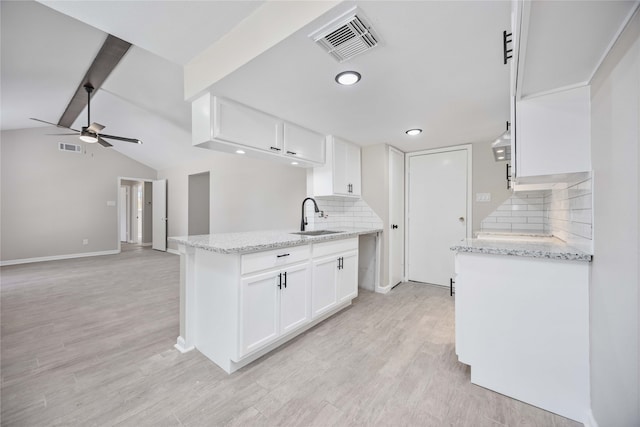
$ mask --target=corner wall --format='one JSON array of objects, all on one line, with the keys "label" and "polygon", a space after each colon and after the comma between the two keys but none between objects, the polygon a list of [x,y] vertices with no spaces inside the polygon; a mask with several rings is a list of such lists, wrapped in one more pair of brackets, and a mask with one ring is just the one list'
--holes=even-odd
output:
[{"label": "corner wall", "polygon": [[[1,259],[3,263],[25,259],[96,253],[117,250],[118,239],[117,220],[118,188],[117,176],[156,179],[156,171],[117,152],[99,145],[82,143],[75,138],[46,136],[53,127],[2,131],[0,145],[1,167]],[[79,153],[59,151],[58,141],[81,145],[85,151]],[[109,207],[106,201],[113,201],[117,204]],[[83,239],[88,239],[88,244],[83,245]]]},{"label": "corner wall", "polygon": [[640,15],[637,11],[597,72],[591,83],[591,153],[593,172],[594,253],[590,292],[590,329],[591,395],[593,416],[599,426],[640,426],[640,332],[639,257],[640,253],[639,232],[640,177],[638,172],[640,155]]}]

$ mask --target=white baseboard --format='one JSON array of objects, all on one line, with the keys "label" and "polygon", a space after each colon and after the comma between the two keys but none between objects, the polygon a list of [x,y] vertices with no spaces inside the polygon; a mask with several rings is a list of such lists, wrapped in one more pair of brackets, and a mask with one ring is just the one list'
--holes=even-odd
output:
[{"label": "white baseboard", "polygon": [[40,262],[59,260],[68,259],[88,257],[96,256],[109,255],[113,255],[121,252],[117,250],[110,250],[108,251],[92,252],[60,255],[41,257],[28,258],[22,259],[8,260],[0,261],[0,266],[5,266],[22,264]]},{"label": "white baseboard", "polygon": [[152,246],[152,243],[142,243],[141,246],[146,247]]},{"label": "white baseboard", "polygon": [[180,335],[177,339],[177,343],[174,346],[177,350],[184,354],[185,353],[189,352],[195,349],[195,347],[194,346],[186,347],[186,345],[184,340]]},{"label": "white baseboard", "polygon": [[175,255],[180,255],[180,252],[179,251],[175,249],[167,248],[167,252]]},{"label": "white baseboard", "polygon": [[387,294],[392,288],[392,286],[388,285],[390,286],[382,287],[383,286],[378,287],[375,291],[377,293],[383,294]]},{"label": "white baseboard", "polygon": [[584,425],[586,427],[598,427],[598,424],[596,420],[592,411],[593,410],[589,410],[585,420]]}]

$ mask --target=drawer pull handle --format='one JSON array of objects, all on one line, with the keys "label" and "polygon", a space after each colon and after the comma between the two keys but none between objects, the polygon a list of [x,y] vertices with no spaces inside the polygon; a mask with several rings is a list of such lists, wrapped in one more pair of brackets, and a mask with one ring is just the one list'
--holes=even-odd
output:
[{"label": "drawer pull handle", "polygon": [[281,149],[276,147],[271,146],[270,149],[276,151],[281,151]]},{"label": "drawer pull handle", "polygon": [[277,258],[285,257],[291,255],[288,253],[286,254],[277,255]]}]

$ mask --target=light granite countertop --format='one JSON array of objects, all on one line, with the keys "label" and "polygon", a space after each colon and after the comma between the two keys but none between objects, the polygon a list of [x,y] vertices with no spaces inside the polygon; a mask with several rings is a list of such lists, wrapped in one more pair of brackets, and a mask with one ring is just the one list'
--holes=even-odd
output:
[{"label": "light granite countertop", "polygon": [[580,261],[591,262],[592,255],[570,246],[560,239],[553,237],[545,237],[541,236],[537,239],[531,236],[521,236],[513,235],[512,239],[492,239],[488,237],[480,239],[465,239],[458,244],[450,248],[452,251],[470,253],[476,253],[515,256],[561,260]]},{"label": "light granite countertop", "polygon": [[339,233],[315,236],[305,236],[294,234],[298,230],[277,230],[200,235],[168,237],[169,241],[188,246],[225,254],[240,254],[301,245],[318,242],[343,239],[364,234],[380,233],[383,229],[367,228],[349,228],[341,227],[330,229],[334,231],[339,231]]}]

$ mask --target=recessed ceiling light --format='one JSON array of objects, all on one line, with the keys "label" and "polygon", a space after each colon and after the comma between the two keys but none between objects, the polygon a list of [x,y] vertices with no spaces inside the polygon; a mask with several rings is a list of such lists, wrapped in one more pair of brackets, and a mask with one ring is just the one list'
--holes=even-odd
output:
[{"label": "recessed ceiling light", "polygon": [[420,134],[422,131],[422,129],[414,128],[416,129],[410,129],[405,132],[407,135],[414,136]]},{"label": "recessed ceiling light", "polygon": [[496,153],[503,153],[504,151],[504,149],[500,149],[496,150]]},{"label": "recessed ceiling light", "polygon": [[358,82],[361,78],[360,73],[353,71],[344,71],[335,76],[335,81],[342,85],[352,85]]},{"label": "recessed ceiling light", "polygon": [[292,163],[291,161],[291,165],[298,165],[298,162],[293,161]]},{"label": "recessed ceiling light", "polygon": [[498,160],[504,160],[504,156],[500,156],[499,155]]},{"label": "recessed ceiling light", "polygon": [[245,154],[245,151],[241,150],[236,150],[236,153],[239,154]]}]

